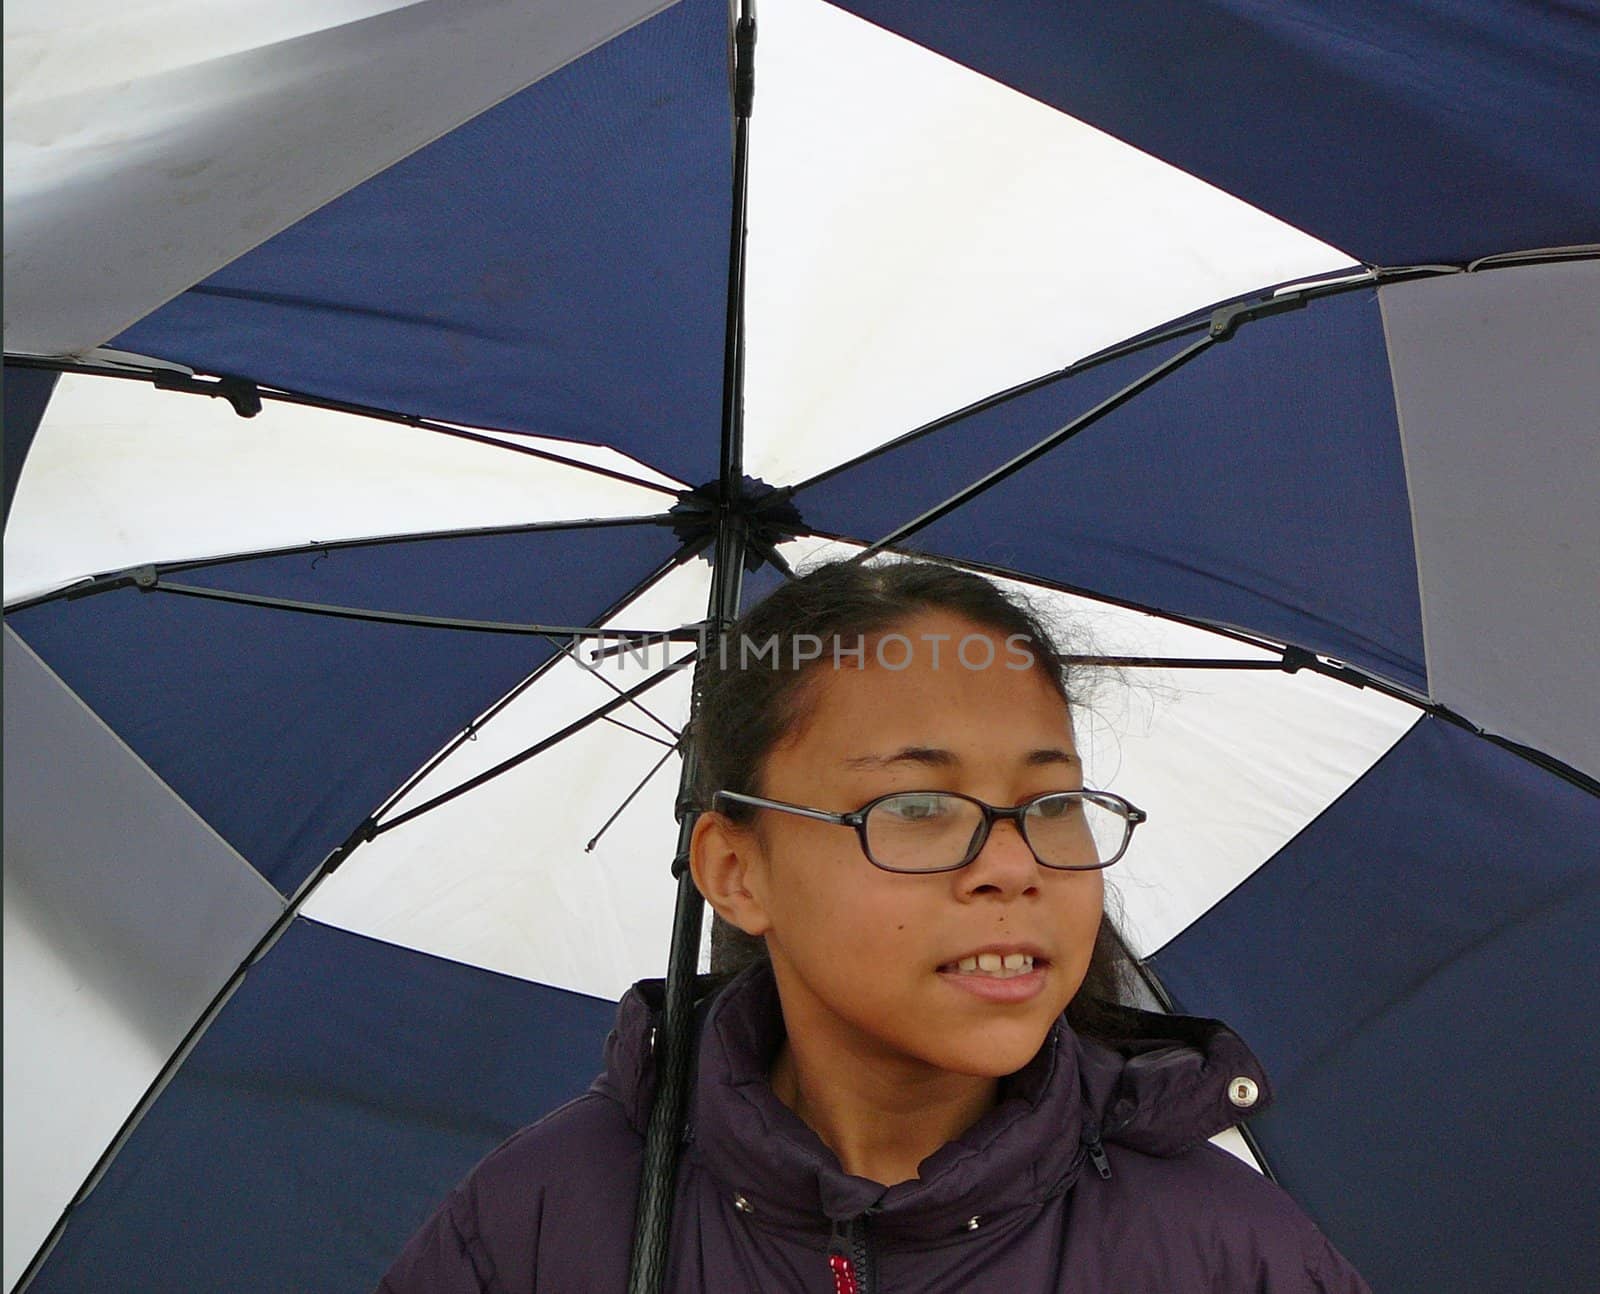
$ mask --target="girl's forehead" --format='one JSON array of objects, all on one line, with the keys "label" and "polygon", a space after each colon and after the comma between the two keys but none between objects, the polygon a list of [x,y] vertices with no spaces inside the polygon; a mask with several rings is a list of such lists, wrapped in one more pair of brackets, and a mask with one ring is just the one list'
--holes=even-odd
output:
[{"label": "girl's forehead", "polygon": [[855,755],[883,754],[891,747],[916,746],[986,754],[1024,748],[1071,747],[1071,723],[1066,704],[1025,641],[946,613],[927,613],[848,647],[859,652],[818,660],[806,681],[800,714],[784,745],[794,748],[849,747]]}]

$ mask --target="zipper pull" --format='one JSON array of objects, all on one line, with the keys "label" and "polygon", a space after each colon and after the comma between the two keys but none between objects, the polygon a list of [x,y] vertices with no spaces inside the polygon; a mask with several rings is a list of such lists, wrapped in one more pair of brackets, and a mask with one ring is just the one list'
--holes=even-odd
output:
[{"label": "zipper pull", "polygon": [[1102,1179],[1110,1179],[1112,1174],[1108,1158],[1105,1153],[1098,1127],[1092,1123],[1086,1123],[1082,1139],[1090,1159]]},{"label": "zipper pull", "polygon": [[834,1283],[834,1294],[863,1294],[861,1286],[861,1275],[858,1271],[855,1259],[856,1245],[851,1222],[834,1219],[832,1224],[828,1260]]},{"label": "zipper pull", "polygon": [[852,1257],[852,1245],[847,1223],[835,1219],[832,1224],[828,1260],[834,1283],[834,1294],[861,1294],[859,1281]]}]

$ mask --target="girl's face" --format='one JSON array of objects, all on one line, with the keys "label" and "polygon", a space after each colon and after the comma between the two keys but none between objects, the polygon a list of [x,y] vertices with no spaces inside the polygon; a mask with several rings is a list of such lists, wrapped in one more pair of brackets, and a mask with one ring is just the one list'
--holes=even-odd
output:
[{"label": "girl's face", "polygon": [[[751,828],[730,832],[744,861],[743,883],[749,899],[723,913],[752,933],[765,934],[791,1035],[804,1031],[835,1054],[856,1061],[997,1078],[1028,1063],[1084,978],[1102,913],[1102,874],[1040,867],[1012,823],[996,823],[982,852],[961,871],[894,875],[869,864],[852,829],[765,810]],[[1067,708],[1038,667],[1015,669],[1002,634],[944,612],[928,612],[893,628],[914,644],[909,665],[898,671],[879,666],[869,645],[865,668],[821,662],[806,681],[808,710],[798,730],[769,754],[759,791],[767,797],[837,812],[851,811],[887,792],[932,789],[960,791],[997,806],[1009,806],[1042,792],[1083,786]],[[959,969],[962,959],[984,954],[1031,953],[1034,972],[1007,979]],[[990,639],[993,652],[971,643],[965,657],[993,662],[986,668],[966,669],[955,650],[968,635]],[[888,649],[885,658],[897,664],[905,652]]]}]

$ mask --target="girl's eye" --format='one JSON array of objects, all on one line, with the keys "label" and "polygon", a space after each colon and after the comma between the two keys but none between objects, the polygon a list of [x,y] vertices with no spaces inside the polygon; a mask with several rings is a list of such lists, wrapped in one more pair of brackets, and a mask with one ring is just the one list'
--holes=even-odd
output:
[{"label": "girl's eye", "polygon": [[1031,813],[1042,820],[1058,820],[1080,810],[1081,802],[1076,797],[1065,795],[1052,795],[1036,801],[1032,807]]},{"label": "girl's eye", "polygon": [[923,822],[936,819],[948,811],[948,803],[945,796],[935,794],[921,795],[912,794],[898,796],[879,805],[878,811],[904,822]]}]

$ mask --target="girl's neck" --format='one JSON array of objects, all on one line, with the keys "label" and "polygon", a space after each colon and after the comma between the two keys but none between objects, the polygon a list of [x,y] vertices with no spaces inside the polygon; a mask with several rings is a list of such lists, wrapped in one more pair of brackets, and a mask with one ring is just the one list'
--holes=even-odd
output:
[{"label": "girl's neck", "polygon": [[889,1072],[875,1064],[843,1059],[835,1052],[815,1058],[786,1038],[769,1074],[773,1092],[834,1152],[846,1172],[889,1186],[918,1177],[918,1165],[943,1145],[964,1133],[997,1102],[998,1079],[920,1068],[917,1073]]}]

